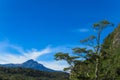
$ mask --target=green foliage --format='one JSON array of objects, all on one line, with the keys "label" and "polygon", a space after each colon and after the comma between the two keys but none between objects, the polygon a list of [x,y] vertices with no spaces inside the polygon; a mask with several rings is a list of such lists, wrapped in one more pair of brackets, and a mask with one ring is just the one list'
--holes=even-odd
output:
[{"label": "green foliage", "polygon": [[75,58],[76,59],[80,57],[76,56],[71,56],[67,53],[57,52],[59,53],[55,54],[55,59],[58,60],[66,60],[68,64],[72,66],[73,65],[74,65]]},{"label": "green foliage", "polygon": [[101,32],[102,31],[109,26],[114,26],[114,24],[106,20],[101,20],[103,21],[98,22],[94,24],[93,23],[93,28],[96,30]]}]

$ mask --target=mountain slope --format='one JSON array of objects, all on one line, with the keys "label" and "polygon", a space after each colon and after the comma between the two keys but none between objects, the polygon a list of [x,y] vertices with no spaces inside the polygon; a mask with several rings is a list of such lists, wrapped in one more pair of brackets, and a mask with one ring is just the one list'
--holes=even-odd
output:
[{"label": "mountain slope", "polygon": [[110,78],[117,80],[120,80],[120,25],[118,25],[118,27],[110,34],[108,36],[104,41],[103,45],[103,49],[107,51],[103,51],[103,53],[105,56],[103,57],[107,58],[103,61],[102,62],[102,69],[106,69],[102,72],[107,74],[105,74],[105,75]]},{"label": "mountain slope", "polygon": [[54,72],[56,70],[54,70],[47,68],[41,64],[31,59],[32,60],[29,60],[21,64],[5,64],[0,66],[7,67],[16,67],[29,68],[42,71]]},{"label": "mountain slope", "polygon": [[118,48],[120,45],[120,23],[117,28],[110,34],[106,37],[103,44],[104,46],[105,49],[107,45],[107,48]]}]

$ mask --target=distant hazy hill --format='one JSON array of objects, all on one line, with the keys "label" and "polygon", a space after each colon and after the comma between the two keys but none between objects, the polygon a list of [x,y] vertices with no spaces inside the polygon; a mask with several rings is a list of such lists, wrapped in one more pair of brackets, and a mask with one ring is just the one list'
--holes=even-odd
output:
[{"label": "distant hazy hill", "polygon": [[11,67],[15,68],[16,67],[29,68],[42,71],[54,72],[56,70],[54,70],[47,68],[41,64],[31,59],[32,60],[29,60],[21,64],[5,64],[0,66],[7,67]]}]

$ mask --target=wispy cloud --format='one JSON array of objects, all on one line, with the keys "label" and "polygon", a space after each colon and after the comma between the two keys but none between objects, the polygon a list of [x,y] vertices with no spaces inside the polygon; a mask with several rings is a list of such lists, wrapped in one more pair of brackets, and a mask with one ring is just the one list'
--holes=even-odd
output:
[{"label": "wispy cloud", "polygon": [[86,28],[82,28],[77,30],[79,32],[88,32],[90,30]]},{"label": "wispy cloud", "polygon": [[[0,42],[1,47],[0,48],[0,62],[1,64],[12,63],[21,63],[25,61],[30,59],[34,59],[34,60],[38,58],[39,56],[50,53],[51,51],[49,47],[45,47],[47,48],[40,50],[34,49],[28,50],[30,51],[25,51],[25,50],[18,46],[13,45],[8,42],[4,41],[5,42]],[[11,52],[10,49],[15,50]],[[14,52],[16,52],[20,53],[18,54]]]},{"label": "wispy cloud", "polygon": [[48,61],[50,62],[46,61],[40,61],[38,62],[45,65],[43,66],[45,66],[54,70],[63,70],[64,68],[70,66],[64,61]]}]

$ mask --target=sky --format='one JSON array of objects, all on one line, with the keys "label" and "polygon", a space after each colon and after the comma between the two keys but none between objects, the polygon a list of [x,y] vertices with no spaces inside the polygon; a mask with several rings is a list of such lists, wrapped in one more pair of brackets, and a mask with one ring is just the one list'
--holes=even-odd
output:
[{"label": "sky", "polygon": [[73,48],[78,46],[82,46],[84,45],[80,44],[80,40],[93,34],[95,34],[92,29],[92,25],[97,22],[103,20],[107,20],[115,24],[115,26],[105,30],[103,34],[102,33],[102,38],[101,42],[110,32],[112,32],[115,27],[119,24],[120,18],[120,1],[118,0],[0,0],[0,64],[13,63],[21,63],[30,59],[33,59],[44,65],[49,68],[57,70],[61,70],[65,67],[68,66],[65,61],[55,61],[54,58],[54,54],[58,52],[67,52],[72,53],[71,48]]}]

